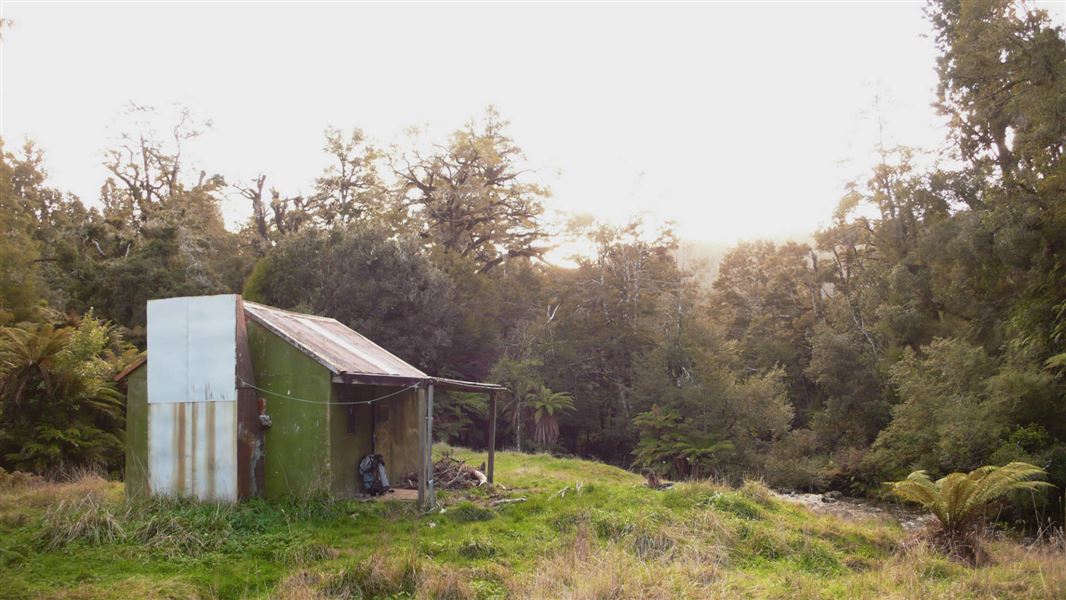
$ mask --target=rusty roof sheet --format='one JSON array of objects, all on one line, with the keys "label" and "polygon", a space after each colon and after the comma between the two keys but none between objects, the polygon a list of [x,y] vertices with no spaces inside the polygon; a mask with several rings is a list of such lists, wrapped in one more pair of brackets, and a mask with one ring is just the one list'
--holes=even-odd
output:
[{"label": "rusty roof sheet", "polygon": [[147,363],[147,353],[144,352],[112,378],[117,382],[123,380],[139,367]]},{"label": "rusty roof sheet", "polygon": [[336,374],[355,374],[426,379],[430,377],[360,334],[332,318],[296,313],[252,302],[244,301],[245,315],[285,339]]}]

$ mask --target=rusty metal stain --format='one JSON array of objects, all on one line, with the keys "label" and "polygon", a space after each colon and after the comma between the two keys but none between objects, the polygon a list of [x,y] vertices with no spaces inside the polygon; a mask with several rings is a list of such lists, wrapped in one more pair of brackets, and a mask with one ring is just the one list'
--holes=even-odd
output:
[{"label": "rusty metal stain", "polygon": [[260,418],[264,413],[264,409],[257,398],[255,387],[256,383],[254,367],[249,343],[247,319],[242,298],[238,298],[236,305],[237,319],[236,323],[237,389],[237,443],[238,497],[245,498],[261,494],[264,472],[264,466],[261,460],[265,434],[265,430]]},{"label": "rusty metal stain", "polygon": [[[216,454],[216,407],[217,403],[211,402],[206,405],[206,420],[205,427],[207,440],[206,441],[205,450],[207,454],[206,459],[206,468],[209,474],[206,478],[207,486],[206,497],[211,498],[215,498],[215,491],[216,478],[212,475],[217,471]],[[193,448],[198,448],[194,443]]]},{"label": "rusty metal stain", "polygon": [[175,443],[174,448],[174,457],[176,461],[176,467],[174,470],[175,478],[172,487],[172,491],[179,496],[185,494],[185,471],[186,467],[185,452],[185,439],[186,435],[185,422],[185,415],[186,403],[179,403],[174,407],[176,414],[173,418],[174,425],[176,429],[174,436]]},{"label": "rusty metal stain", "polygon": [[237,442],[236,401],[226,402],[210,402],[203,406],[196,402],[149,405],[149,474],[153,493],[178,496],[186,495],[208,500],[237,500]]},{"label": "rusty metal stain", "polygon": [[[190,450],[189,473],[189,482],[193,487],[198,480],[197,475],[197,466],[196,455],[200,447],[197,442],[198,427],[195,426],[199,421],[199,408],[196,402],[191,405],[191,422],[192,426],[190,431],[191,435],[191,442],[189,446]],[[195,493],[195,487],[192,491]]]}]

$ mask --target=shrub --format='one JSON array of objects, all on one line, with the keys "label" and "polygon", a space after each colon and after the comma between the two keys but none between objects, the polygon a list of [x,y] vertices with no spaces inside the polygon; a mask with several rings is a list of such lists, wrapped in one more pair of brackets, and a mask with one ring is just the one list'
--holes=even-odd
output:
[{"label": "shrub", "polygon": [[96,320],[90,312],[74,326],[35,325],[22,328],[0,328],[0,430],[0,462],[11,468],[43,474],[63,473],[84,467],[117,466],[122,454],[123,397],[111,380],[112,367],[107,358],[114,358],[114,350],[125,348],[114,326]]}]

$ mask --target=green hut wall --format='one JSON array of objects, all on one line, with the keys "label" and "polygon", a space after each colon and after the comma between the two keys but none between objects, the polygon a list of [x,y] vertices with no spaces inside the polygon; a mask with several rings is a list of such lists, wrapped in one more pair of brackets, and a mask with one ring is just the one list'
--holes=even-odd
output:
[{"label": "green hut wall", "polygon": [[[329,425],[329,404],[333,394],[330,371],[285,340],[253,321],[248,322],[248,340],[256,386],[274,393],[257,392],[265,401],[272,424],[264,435],[264,495],[273,498],[293,495],[302,497],[331,492],[329,437],[326,433]],[[288,397],[308,400],[322,404],[293,400]]]},{"label": "green hut wall", "polygon": [[147,394],[147,366],[143,363],[128,375],[126,381],[126,434],[125,470],[124,477],[127,497],[143,497],[148,495],[149,483],[147,467],[148,463],[148,417]]}]

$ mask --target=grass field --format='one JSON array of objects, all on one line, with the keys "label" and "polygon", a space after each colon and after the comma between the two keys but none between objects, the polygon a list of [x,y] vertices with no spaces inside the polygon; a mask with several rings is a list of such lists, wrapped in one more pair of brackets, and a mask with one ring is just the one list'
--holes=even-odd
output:
[{"label": "grass field", "polygon": [[[775,500],[761,484],[749,483],[737,490],[709,483],[682,484],[661,492],[645,488],[640,477],[619,469],[588,461],[498,452],[496,480],[508,489],[440,493],[445,509],[422,515],[412,503],[313,500],[276,503],[257,501],[231,506],[177,500],[125,501],[121,484],[89,476],[64,484],[6,479],[0,484],[0,598],[578,598],[582,599],[767,597],[774,598],[1066,598],[1066,557],[1059,548],[1023,546],[1005,539],[987,542],[994,564],[974,569],[940,557],[890,523],[843,521]],[[440,448],[477,465],[485,455]],[[525,497],[524,501],[492,506],[493,499]]]}]

